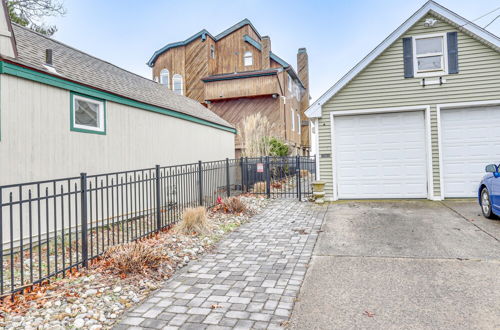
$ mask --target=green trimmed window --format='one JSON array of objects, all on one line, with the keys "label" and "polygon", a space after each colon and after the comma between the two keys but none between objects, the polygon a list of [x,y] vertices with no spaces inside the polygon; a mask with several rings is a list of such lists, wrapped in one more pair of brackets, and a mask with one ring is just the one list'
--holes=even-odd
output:
[{"label": "green trimmed window", "polygon": [[105,102],[104,100],[75,93],[71,93],[71,130],[81,132],[99,134],[106,134],[106,123]]}]

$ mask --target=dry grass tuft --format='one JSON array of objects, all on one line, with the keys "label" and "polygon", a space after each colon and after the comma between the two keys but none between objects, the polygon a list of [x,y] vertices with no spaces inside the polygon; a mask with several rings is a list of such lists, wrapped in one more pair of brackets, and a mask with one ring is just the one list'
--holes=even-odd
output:
[{"label": "dry grass tuft", "polygon": [[253,192],[256,193],[265,193],[266,191],[266,182],[260,181],[262,182],[256,182],[253,187]]},{"label": "dry grass tuft", "polygon": [[133,242],[129,243],[110,247],[105,253],[103,257],[106,260],[109,267],[123,273],[141,274],[148,270],[157,270],[164,261],[168,260],[168,256],[163,251],[157,247],[146,244],[143,242]]},{"label": "dry grass tuft", "polygon": [[303,170],[300,170],[300,176],[303,177],[307,177],[311,174],[310,173],[308,170],[304,169],[301,169]]},{"label": "dry grass tuft", "polygon": [[196,208],[188,208],[183,212],[182,219],[175,227],[175,230],[179,233],[188,235],[193,233],[198,234],[206,235],[210,234],[211,227],[207,219],[207,214],[205,208],[200,206]]},{"label": "dry grass tuft", "polygon": [[247,209],[246,205],[243,203],[239,197],[228,197],[230,198],[226,198],[223,202],[227,212],[231,213],[235,213],[237,214],[245,212]]}]

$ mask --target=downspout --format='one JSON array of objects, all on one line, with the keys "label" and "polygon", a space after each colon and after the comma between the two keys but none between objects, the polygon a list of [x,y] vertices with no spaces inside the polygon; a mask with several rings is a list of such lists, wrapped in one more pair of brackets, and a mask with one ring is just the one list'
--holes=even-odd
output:
[{"label": "downspout", "polygon": [[[286,114],[286,96],[284,96],[284,92],[279,77],[279,75],[277,75],[278,84],[281,92],[281,94],[283,94],[284,99],[285,99],[283,107],[283,111],[284,117],[283,116],[284,122],[284,129],[285,143],[287,139],[287,133]],[[287,72],[284,70],[280,71],[283,72]],[[281,99],[281,96],[280,97]],[[280,101],[281,103],[281,100]]]}]

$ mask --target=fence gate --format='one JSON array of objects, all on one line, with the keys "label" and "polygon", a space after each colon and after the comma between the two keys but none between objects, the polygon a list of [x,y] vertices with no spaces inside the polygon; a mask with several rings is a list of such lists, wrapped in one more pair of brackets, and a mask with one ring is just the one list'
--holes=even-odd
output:
[{"label": "fence gate", "polygon": [[242,158],[240,162],[242,171],[242,190],[244,191],[276,198],[296,198],[301,199],[306,198],[312,195],[312,183],[316,177],[316,161],[315,157],[295,156],[297,157],[271,157],[249,158]]}]

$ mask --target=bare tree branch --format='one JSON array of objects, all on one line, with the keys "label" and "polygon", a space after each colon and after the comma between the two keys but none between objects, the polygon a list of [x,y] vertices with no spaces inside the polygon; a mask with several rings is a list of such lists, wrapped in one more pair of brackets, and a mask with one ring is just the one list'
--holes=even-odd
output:
[{"label": "bare tree branch", "polygon": [[57,31],[56,26],[48,26],[43,23],[43,19],[46,17],[55,16],[63,16],[66,12],[64,5],[63,0],[8,0],[7,4],[11,20],[16,23],[30,28],[42,34],[51,35]]}]

